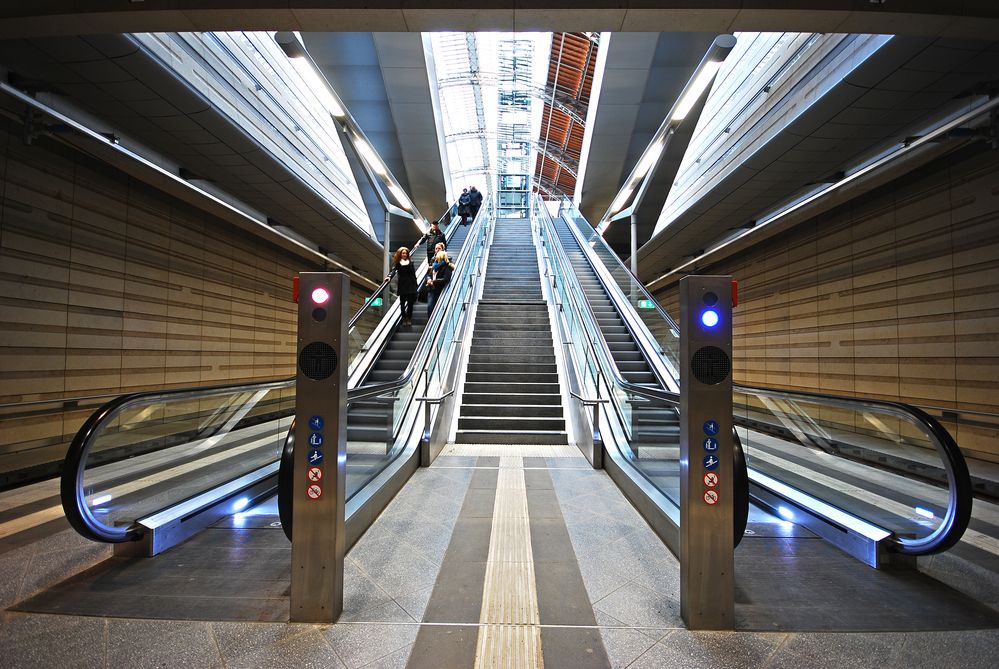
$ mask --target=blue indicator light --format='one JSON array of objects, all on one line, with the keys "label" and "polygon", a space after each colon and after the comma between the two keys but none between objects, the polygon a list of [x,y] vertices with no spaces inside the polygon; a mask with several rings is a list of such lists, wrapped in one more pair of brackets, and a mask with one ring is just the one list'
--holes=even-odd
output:
[{"label": "blue indicator light", "polygon": [[701,321],[704,326],[711,328],[715,327],[719,321],[719,315],[714,309],[708,309],[703,312],[701,316]]}]

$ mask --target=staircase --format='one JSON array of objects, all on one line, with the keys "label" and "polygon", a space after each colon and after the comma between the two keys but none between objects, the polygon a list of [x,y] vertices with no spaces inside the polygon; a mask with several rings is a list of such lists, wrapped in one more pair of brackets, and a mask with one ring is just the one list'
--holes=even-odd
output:
[{"label": "staircase", "polygon": [[543,298],[539,271],[529,221],[521,219],[505,219],[497,222],[490,251],[482,296],[478,304],[458,422],[456,443],[549,444],[567,444],[567,438],[547,305]]},{"label": "staircase", "polygon": [[[659,385],[654,374],[600,280],[581,249],[567,222],[560,218],[555,218],[554,223],[561,244],[583,291],[618,369],[625,380],[636,384]],[[679,412],[670,406],[637,401],[631,406],[632,436],[630,444],[640,458],[644,449],[676,448],[679,443]],[[663,454],[659,453],[655,456],[661,458]]]}]

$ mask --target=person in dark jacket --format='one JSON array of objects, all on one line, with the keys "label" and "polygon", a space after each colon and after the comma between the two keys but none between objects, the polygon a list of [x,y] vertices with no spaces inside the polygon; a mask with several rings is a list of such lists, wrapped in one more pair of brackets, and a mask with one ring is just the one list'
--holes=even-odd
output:
[{"label": "person in dark jacket", "polygon": [[435,248],[438,243],[443,244],[446,250],[446,240],[444,232],[440,230],[438,222],[431,223],[431,228],[424,237],[426,244],[428,265],[432,265],[435,259],[436,253]]},{"label": "person in dark jacket", "polygon": [[469,193],[470,197],[471,218],[474,221],[483,202],[483,195],[475,186],[471,186]]},{"label": "person in dark jacket", "polygon": [[430,269],[430,275],[428,278],[428,290],[427,294],[428,316],[432,313],[433,309],[441,294],[444,291],[451,279],[453,267],[451,264],[445,251],[441,251],[437,255]]},{"label": "person in dark jacket", "polygon": [[466,187],[458,199],[458,213],[461,218],[461,225],[467,225],[469,220],[471,220],[472,213],[471,202],[473,198]]},{"label": "person in dark jacket", "polygon": [[403,246],[398,249],[393,258],[393,267],[397,282],[397,289],[400,297],[402,322],[404,326],[411,326],[413,309],[417,298],[418,288],[415,265],[411,260],[408,247]]}]

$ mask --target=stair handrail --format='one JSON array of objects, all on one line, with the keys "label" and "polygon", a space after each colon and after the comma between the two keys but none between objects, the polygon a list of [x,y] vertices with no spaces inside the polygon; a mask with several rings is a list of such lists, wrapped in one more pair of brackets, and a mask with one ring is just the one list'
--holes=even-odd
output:
[{"label": "stair handrail", "polygon": [[[800,391],[733,385],[733,393],[778,397],[789,401],[814,400],[857,411],[857,407],[875,409],[917,424],[930,438],[943,464],[948,484],[948,502],[945,514],[936,530],[922,538],[901,537],[892,532],[891,541],[896,552],[909,555],[927,555],[946,551],[958,542],[970,523],[973,500],[973,487],[964,455],[948,430],[934,417],[917,407],[907,403]],[[580,248],[630,329],[637,323],[647,332],[646,324],[639,318],[635,318],[631,304],[619,296],[620,288],[614,280],[609,282],[617,291],[608,289],[608,273],[602,260],[594,256],[577,223],[567,224]],[[675,332],[679,333],[679,328],[670,316],[636,278],[643,295],[655,305],[655,309]],[[566,198],[561,208],[576,212],[576,217],[585,223],[586,219]],[[594,235],[616,261],[623,265],[603,238],[594,229]],[[644,387],[631,385],[629,391],[641,395]],[[736,416],[736,424],[743,422]]]},{"label": "stair handrail", "polygon": [[[96,438],[107,424],[129,407],[168,401],[182,401],[188,399],[206,399],[220,395],[285,389],[295,385],[295,377],[287,379],[263,382],[224,384],[176,389],[144,391],[116,396],[104,403],[89,416],[74,436],[64,458],[60,481],[60,495],[64,513],[71,526],[81,535],[95,541],[115,543],[136,539],[136,529],[126,526],[109,526],[99,521],[86,504],[84,482],[87,461]],[[384,280],[348,323],[348,329],[356,323],[366,310],[391,281],[391,277]],[[456,233],[457,226],[452,225],[450,233],[445,232],[449,240]],[[367,396],[363,388],[356,388],[358,396]],[[449,207],[439,220],[447,216],[453,207]],[[428,263],[424,260],[421,268]],[[353,391],[348,391],[349,399]]]},{"label": "stair handrail", "polygon": [[[399,378],[392,381],[361,386],[348,391],[348,404],[370,397],[386,395],[404,387],[412,380],[414,374],[420,373],[435,344],[443,334],[443,325],[454,310],[464,310],[464,303],[444,298],[452,292],[451,288],[473,271],[477,270],[483,256],[475,251],[485,246],[490,228],[488,224],[491,212],[488,197],[470,227],[469,234],[472,243],[465,242],[456,262],[452,278],[438,302],[441,307],[434,309],[407,367]],[[294,441],[295,425],[293,420],[282,451],[279,469],[278,507],[283,529],[287,538],[291,541],[293,528],[292,523],[293,491]],[[410,399],[410,404],[420,400],[415,392]],[[398,431],[394,429],[392,436],[393,441],[398,438]],[[479,263],[472,267],[472,258],[479,258]]]},{"label": "stair handrail", "polygon": [[[679,394],[668,390],[635,384],[624,379],[603,336],[590,306],[577,282],[569,282],[570,288],[567,294],[571,302],[569,306],[579,317],[588,336],[586,343],[593,359],[597,360],[601,370],[596,385],[597,400],[608,402],[615,408],[619,424],[624,427],[624,438],[630,439],[627,420],[614,392],[608,392],[610,399],[602,400],[599,384],[602,377],[604,384],[611,383],[631,394],[673,405],[679,410],[680,404]],[[744,535],[748,520],[749,503],[748,490],[748,475],[742,442],[734,428],[732,433],[735,456],[733,484],[737,499],[745,501],[734,505],[734,542],[737,546]],[[560,243],[552,244],[546,242],[546,247],[555,256],[545,255],[545,259],[550,263],[558,263],[561,269],[554,277],[572,275],[572,267]],[[558,239],[551,216],[543,205],[541,217],[549,239]],[[573,393],[580,401],[587,401]],[[636,469],[637,473],[644,477],[643,473]]]}]

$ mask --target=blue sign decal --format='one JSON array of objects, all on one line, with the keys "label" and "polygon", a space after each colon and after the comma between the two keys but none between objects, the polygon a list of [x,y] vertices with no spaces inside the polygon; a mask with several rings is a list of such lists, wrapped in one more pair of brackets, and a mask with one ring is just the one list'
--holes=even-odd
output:
[{"label": "blue sign decal", "polygon": [[308,459],[309,465],[319,465],[323,463],[324,457],[323,453],[317,450],[313,450],[309,452]]},{"label": "blue sign decal", "polygon": [[316,415],[309,418],[309,425],[312,430],[319,430],[323,428],[324,424],[324,419],[320,416]]},{"label": "blue sign decal", "polygon": [[718,450],[719,446],[718,440],[712,437],[709,437],[704,440],[703,444],[703,448],[707,451],[714,451]]},{"label": "blue sign decal", "polygon": [[703,428],[706,435],[713,436],[718,434],[719,430],[719,425],[716,421],[712,420],[707,420],[704,424]]},{"label": "blue sign decal", "polygon": [[321,447],[323,444],[323,437],[321,433],[313,432],[310,436],[309,440],[309,444],[314,447]]},{"label": "blue sign decal", "polygon": [[713,470],[717,468],[720,462],[720,461],[715,455],[711,454],[704,457],[703,461],[703,465],[705,469],[709,470]]}]

